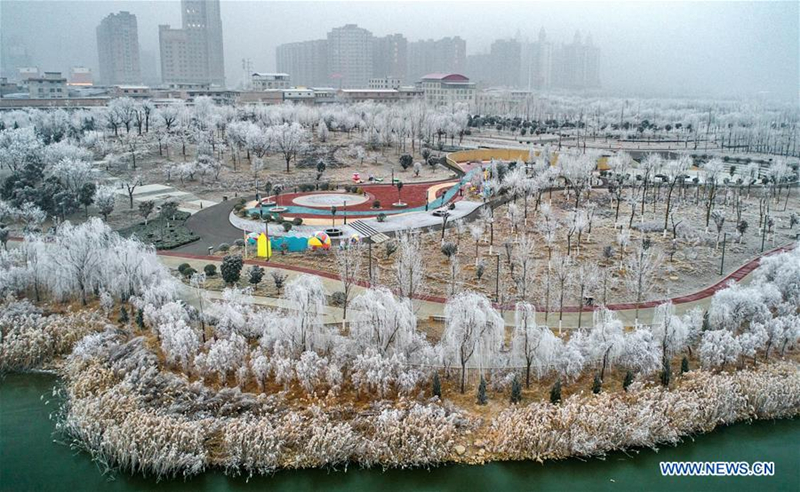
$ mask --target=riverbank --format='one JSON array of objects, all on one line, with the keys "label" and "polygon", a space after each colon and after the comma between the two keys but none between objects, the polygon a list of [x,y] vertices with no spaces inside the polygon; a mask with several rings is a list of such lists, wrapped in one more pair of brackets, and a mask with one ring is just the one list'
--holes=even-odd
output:
[{"label": "riverbank", "polygon": [[416,398],[380,399],[365,403],[333,395],[299,397],[283,390],[259,395],[232,390],[221,390],[160,368],[158,358],[146,348],[146,339],[104,334],[78,347],[63,368],[65,404],[57,426],[65,440],[91,453],[98,463],[123,472],[161,478],[189,477],[214,468],[235,476],[267,475],[282,469],[326,468],[345,469],[349,466],[396,468],[423,468],[450,463],[480,464],[506,460],[545,460],[601,456],[613,451],[677,444],[684,439],[740,421],[796,417],[800,412],[800,372],[794,360],[760,364],[757,368],[728,371],[695,370],[682,375],[669,389],[649,382],[635,382],[625,391],[609,391],[598,394],[573,393],[557,405],[543,400],[493,411],[491,406],[477,410],[458,401]]},{"label": "riverbank", "polygon": [[[51,390],[57,379],[49,374],[18,374],[5,376],[0,382],[0,489],[26,491],[70,490],[74,492],[93,490],[125,491],[140,490],[169,491],[197,490],[220,491],[241,489],[245,487],[281,491],[322,490],[338,491],[385,490],[495,490],[629,490],[672,491],[691,488],[712,491],[794,491],[800,486],[800,471],[796,468],[800,458],[800,420],[760,421],[721,427],[713,432],[685,441],[676,447],[666,446],[656,451],[647,449],[627,453],[615,452],[602,459],[548,461],[543,464],[529,461],[494,463],[481,466],[448,465],[428,470],[390,470],[349,468],[346,473],[321,470],[280,471],[271,476],[253,477],[248,481],[243,477],[230,477],[218,472],[207,472],[185,481],[180,479],[157,482],[120,473],[103,476],[88,455],[53,442],[53,423],[48,416],[55,410]],[[776,476],[747,478],[725,477],[661,477],[657,467],[660,461],[774,461],[776,466]]]}]

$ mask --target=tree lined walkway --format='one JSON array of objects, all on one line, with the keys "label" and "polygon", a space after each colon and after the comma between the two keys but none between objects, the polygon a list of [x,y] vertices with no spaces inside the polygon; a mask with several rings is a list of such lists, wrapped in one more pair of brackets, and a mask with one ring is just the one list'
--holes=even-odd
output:
[{"label": "tree lined walkway", "polygon": [[[782,252],[796,247],[793,242],[767,252],[747,262],[719,281],[699,291],[669,299],[652,300],[639,303],[639,321],[643,322],[652,318],[654,308],[668,301],[676,305],[676,311],[684,312],[696,307],[706,307],[715,293],[725,288],[730,281],[742,282],[747,281],[749,276],[758,266],[761,258]],[[248,259],[243,262],[247,265],[258,265],[268,269],[277,269],[299,274],[315,275],[323,279],[323,284],[331,291],[341,290],[339,275],[300,266],[280,264],[256,259]],[[219,256],[185,253],[177,251],[159,251],[158,255],[164,258],[164,263],[174,267],[187,260],[199,272],[206,263],[220,264],[223,259]],[[414,295],[418,318],[441,317],[447,298],[424,295]],[[624,323],[634,325],[637,303],[618,303],[605,306],[610,310],[615,311]],[[561,326],[567,328],[577,326],[579,306],[563,306],[564,318]],[[514,305],[510,304],[501,305],[494,302],[494,308],[502,310],[507,324],[514,324]],[[548,326],[558,327],[558,311],[550,311],[547,322]],[[365,281],[357,281],[354,296],[369,287],[369,283]],[[545,324],[544,312],[537,312],[537,322]],[[591,313],[598,306],[584,306],[582,312]],[[329,315],[342,310],[328,312]],[[264,300],[261,304],[271,304]]]}]

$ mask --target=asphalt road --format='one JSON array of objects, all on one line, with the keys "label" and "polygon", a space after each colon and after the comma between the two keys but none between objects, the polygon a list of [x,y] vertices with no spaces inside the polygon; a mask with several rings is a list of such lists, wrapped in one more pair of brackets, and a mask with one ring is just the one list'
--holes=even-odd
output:
[{"label": "asphalt road", "polygon": [[[201,238],[196,241],[171,250],[178,253],[201,254],[208,254],[208,247],[216,248],[219,244],[224,243],[232,244],[235,240],[243,238],[242,231],[234,227],[229,220],[229,214],[238,201],[240,197],[236,197],[219,203],[213,206],[204,209],[190,217],[184,225]],[[255,197],[245,197],[245,199],[251,200]]]}]

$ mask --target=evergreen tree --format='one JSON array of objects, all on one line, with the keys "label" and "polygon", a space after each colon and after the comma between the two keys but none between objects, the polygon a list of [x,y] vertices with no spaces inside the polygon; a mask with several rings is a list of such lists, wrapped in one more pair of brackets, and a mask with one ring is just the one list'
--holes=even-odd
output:
[{"label": "evergreen tree", "polygon": [[601,392],[602,388],[602,380],[601,380],[599,375],[596,374],[593,381],[592,389],[592,393],[594,394],[598,394]]},{"label": "evergreen tree", "polygon": [[702,331],[708,331],[711,329],[709,319],[709,315],[708,311],[705,311],[703,315],[702,322]]},{"label": "evergreen tree", "polygon": [[515,374],[514,380],[513,378],[511,385],[511,393],[510,400],[512,404],[515,404],[521,402],[522,398],[521,388],[521,384]]},{"label": "evergreen tree", "polygon": [[669,385],[671,378],[671,366],[669,361],[667,360],[664,365],[660,377],[661,384],[665,387]]},{"label": "evergreen tree", "polygon": [[264,275],[264,269],[254,264],[249,271],[249,283],[254,285],[254,289],[257,289],[258,285],[262,280]]},{"label": "evergreen tree", "polygon": [[127,324],[129,320],[128,312],[124,306],[122,306],[120,310],[118,321],[121,324]]},{"label": "evergreen tree", "polygon": [[561,383],[558,379],[553,386],[550,392],[550,400],[552,404],[556,404],[560,403],[561,399]]},{"label": "evergreen tree", "polygon": [[633,383],[634,377],[633,373],[629,370],[630,371],[627,371],[624,378],[622,388],[623,386],[623,390],[627,392],[630,385]]},{"label": "evergreen tree", "polygon": [[486,382],[482,375],[481,377],[480,383],[478,388],[477,399],[478,404],[483,405],[487,404],[486,386]]},{"label": "evergreen tree", "polygon": [[140,330],[144,329],[145,325],[144,324],[143,311],[140,307],[137,312],[135,320],[137,326]]},{"label": "evergreen tree", "polygon": [[680,371],[682,375],[683,374],[689,371],[689,361],[688,359],[685,355],[682,359],[681,363],[681,367]]},{"label": "evergreen tree", "polygon": [[241,255],[226,255],[223,259],[220,269],[223,279],[228,285],[232,285],[238,282],[240,278],[243,265],[243,261]]},{"label": "evergreen tree", "polygon": [[434,396],[436,396],[441,399],[442,395],[441,390],[441,384],[440,379],[438,373],[435,373],[433,378],[432,385],[432,392]]}]

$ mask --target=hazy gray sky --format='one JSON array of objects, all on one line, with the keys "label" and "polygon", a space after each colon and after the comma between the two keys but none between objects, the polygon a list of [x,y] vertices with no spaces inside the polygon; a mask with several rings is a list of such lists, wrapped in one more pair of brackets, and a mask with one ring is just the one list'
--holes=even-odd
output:
[{"label": "hazy gray sky", "polygon": [[[435,2],[287,2],[222,0],[222,10],[227,78],[230,86],[242,80],[241,58],[251,58],[255,70],[266,71],[275,70],[275,47],[282,42],[321,38],[333,27],[354,22],[378,35],[401,32],[410,40],[458,35],[466,39],[468,54],[486,51],[493,39],[516,36],[535,38],[543,25],[552,41],[570,41],[576,30],[593,36],[594,43],[602,49],[601,78],[604,88],[618,92],[680,94],[756,94],[764,92],[797,100],[800,89],[800,10],[798,2],[568,2]],[[4,39],[16,35],[24,40],[39,68],[66,70],[73,65],[97,66],[95,28],[106,14],[126,9],[138,17],[141,50],[158,53],[158,24],[180,25],[179,0],[150,1],[0,0],[0,30]]]}]

